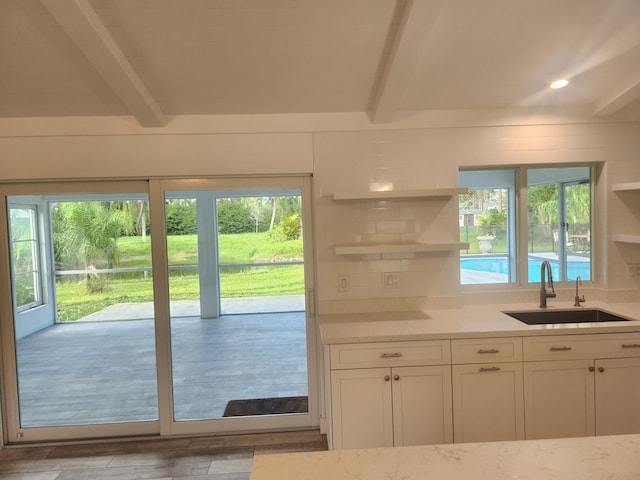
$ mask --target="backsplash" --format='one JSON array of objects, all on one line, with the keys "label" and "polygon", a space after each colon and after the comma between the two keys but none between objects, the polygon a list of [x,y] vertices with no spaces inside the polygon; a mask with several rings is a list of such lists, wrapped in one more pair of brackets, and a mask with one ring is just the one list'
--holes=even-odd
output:
[{"label": "backsplash", "polygon": [[[535,301],[538,286],[474,287],[461,287],[459,280],[459,251],[341,256],[334,253],[335,245],[380,242],[452,242],[458,240],[458,199],[413,200],[338,202],[333,199],[334,192],[420,189],[458,187],[458,168],[488,166],[585,163],[602,163],[597,181],[595,228],[605,229],[593,236],[601,239],[593,253],[597,281],[585,286],[593,297],[606,297],[609,287],[616,298],[628,298],[624,292],[637,291],[638,283],[627,278],[625,263],[640,259],[640,247],[620,247],[612,243],[606,232],[614,230],[620,219],[640,232],[640,210],[616,205],[621,200],[609,198],[610,182],[621,175],[640,180],[639,141],[631,128],[608,125],[550,125],[542,126],[485,127],[452,129],[420,129],[397,131],[314,133],[314,213],[316,222],[317,296],[320,313],[332,313],[449,307],[474,302]],[[384,282],[388,273],[397,274],[398,282],[391,287]]]}]

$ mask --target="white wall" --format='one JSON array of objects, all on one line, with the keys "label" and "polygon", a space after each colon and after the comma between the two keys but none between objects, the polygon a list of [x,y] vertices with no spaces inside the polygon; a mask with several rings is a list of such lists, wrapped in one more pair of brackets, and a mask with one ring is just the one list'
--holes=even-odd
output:
[{"label": "white wall", "polygon": [[[143,129],[124,118],[84,119],[0,119],[0,154],[0,181],[61,179],[313,173],[317,286],[317,298],[320,312],[387,310],[458,304],[491,299],[491,295],[468,293],[458,285],[457,254],[427,254],[387,258],[337,257],[331,248],[337,244],[378,239],[406,239],[451,240],[457,237],[457,201],[402,201],[387,209],[371,209],[368,204],[335,203],[330,197],[336,191],[368,190],[378,183],[396,189],[457,186],[458,169],[462,166],[479,166],[603,162],[597,185],[595,251],[597,277],[594,285],[603,299],[626,298],[628,291],[637,292],[639,281],[627,279],[627,263],[640,263],[640,248],[612,243],[611,233],[640,231],[640,211],[637,194],[611,194],[610,183],[640,180],[640,124],[595,123],[579,114],[530,116],[508,112],[501,116],[493,112],[489,115],[419,115],[388,125],[371,125],[362,114],[207,117],[178,117],[165,128]],[[394,290],[382,288],[382,272],[401,272],[401,287]],[[338,292],[338,275],[350,275],[349,292]],[[535,299],[527,288],[513,299]]]}]

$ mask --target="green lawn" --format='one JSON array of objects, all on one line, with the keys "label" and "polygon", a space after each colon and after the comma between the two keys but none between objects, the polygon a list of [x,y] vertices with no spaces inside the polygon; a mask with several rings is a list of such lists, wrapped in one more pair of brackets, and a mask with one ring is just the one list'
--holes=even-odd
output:
[{"label": "green lawn", "polygon": [[[108,278],[104,292],[88,293],[83,279],[76,281],[58,280],[56,284],[59,321],[73,321],[113,304],[131,302],[148,302],[153,300],[151,276],[139,273],[101,275]],[[304,269],[302,265],[283,266],[252,267],[240,269],[222,268],[220,274],[222,298],[304,294]],[[303,260],[302,241],[273,242],[266,233],[220,235],[220,263],[248,263]],[[119,267],[126,268],[151,267],[150,239],[143,243],[140,237],[125,237],[118,240],[120,258]],[[197,235],[167,236],[167,246],[170,266],[197,265]],[[198,299],[199,295],[198,277],[195,271],[173,271],[170,276],[170,295],[172,300]]]}]

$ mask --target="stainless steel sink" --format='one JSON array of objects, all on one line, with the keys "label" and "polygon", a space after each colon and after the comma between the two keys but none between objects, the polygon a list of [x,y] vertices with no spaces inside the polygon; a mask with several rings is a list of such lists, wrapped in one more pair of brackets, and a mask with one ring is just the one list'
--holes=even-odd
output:
[{"label": "stainless steel sink", "polygon": [[580,323],[599,322],[628,321],[629,319],[598,309],[578,309],[574,310],[556,310],[534,311],[516,311],[510,312],[508,311],[502,312],[516,319],[529,325],[548,324]]}]

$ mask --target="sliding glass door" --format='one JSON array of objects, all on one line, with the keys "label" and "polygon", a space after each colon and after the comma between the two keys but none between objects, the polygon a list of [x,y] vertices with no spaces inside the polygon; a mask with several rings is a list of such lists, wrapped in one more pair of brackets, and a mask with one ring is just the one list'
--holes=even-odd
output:
[{"label": "sliding glass door", "polygon": [[[92,193],[15,194],[6,196],[6,211],[11,283],[12,324],[9,329],[12,333],[13,367],[8,372],[8,396],[9,441],[24,441],[83,436],[110,435],[113,431],[147,433],[158,430],[158,409],[156,355],[150,242],[147,237],[148,221],[148,197],[145,183],[103,186]],[[106,190],[124,193],[101,193]]]},{"label": "sliding glass door", "polygon": [[174,430],[181,432],[205,429],[248,429],[266,425],[293,426],[309,422],[308,319],[305,298],[305,269],[302,183],[300,179],[243,180],[215,182],[197,190],[164,189],[164,198],[170,309],[171,363]]},{"label": "sliding glass door", "polygon": [[0,324],[3,340],[3,397],[8,443],[137,435],[162,435],[256,431],[317,426],[316,373],[308,359],[316,356],[311,292],[314,278],[305,262],[310,243],[303,241],[312,229],[305,195],[309,188],[308,177],[211,180],[171,180],[7,185],[1,186],[0,263],[2,296],[11,300],[0,305]]}]

